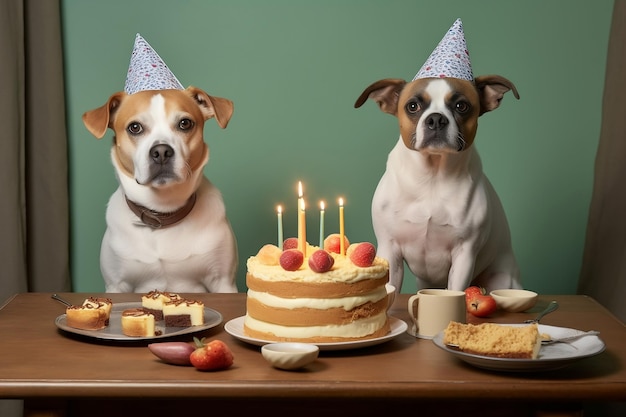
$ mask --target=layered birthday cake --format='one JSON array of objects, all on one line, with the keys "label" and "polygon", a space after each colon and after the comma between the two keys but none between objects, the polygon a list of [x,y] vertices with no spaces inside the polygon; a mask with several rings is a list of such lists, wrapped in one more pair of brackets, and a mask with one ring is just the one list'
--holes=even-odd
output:
[{"label": "layered birthday cake", "polygon": [[255,255],[247,260],[247,313],[244,320],[244,333],[251,337],[275,341],[293,341],[317,343],[363,340],[384,336],[391,330],[387,314],[388,298],[386,287],[389,270],[387,261],[375,256],[375,248],[370,243],[364,242],[348,246],[343,256],[338,249],[324,243],[325,249],[308,245],[305,252],[286,246],[281,249],[274,245],[266,245]]}]

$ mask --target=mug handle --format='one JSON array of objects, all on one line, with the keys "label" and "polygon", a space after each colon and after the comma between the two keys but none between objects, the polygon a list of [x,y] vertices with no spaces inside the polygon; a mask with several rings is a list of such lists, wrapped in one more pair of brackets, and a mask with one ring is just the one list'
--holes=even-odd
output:
[{"label": "mug handle", "polygon": [[410,297],[408,301],[408,305],[407,308],[410,316],[413,322],[413,329],[414,334],[417,334],[419,329],[417,316],[419,300],[419,294],[415,294]]}]

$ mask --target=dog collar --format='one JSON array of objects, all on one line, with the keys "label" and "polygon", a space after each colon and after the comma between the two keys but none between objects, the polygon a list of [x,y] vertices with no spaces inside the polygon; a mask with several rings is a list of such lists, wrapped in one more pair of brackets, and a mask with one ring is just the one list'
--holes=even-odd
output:
[{"label": "dog collar", "polygon": [[167,213],[158,212],[137,204],[125,197],[127,203],[132,212],[140,219],[142,223],[154,229],[158,229],[172,225],[182,220],[190,213],[194,206],[196,201],[196,193],[194,193],[187,201],[184,206],[173,212]]}]

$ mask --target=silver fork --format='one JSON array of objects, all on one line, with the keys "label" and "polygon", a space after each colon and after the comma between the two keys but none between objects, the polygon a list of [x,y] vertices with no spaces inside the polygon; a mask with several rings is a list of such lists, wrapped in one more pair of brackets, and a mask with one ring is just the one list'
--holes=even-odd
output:
[{"label": "silver fork", "polygon": [[557,302],[553,300],[548,305],[543,311],[539,313],[537,317],[534,319],[524,321],[524,323],[537,323],[546,315],[556,310],[559,306]]},{"label": "silver fork", "polygon": [[593,330],[584,332],[574,335],[557,338],[553,338],[546,340],[542,340],[541,345],[548,345],[556,343],[566,343],[587,336],[598,335],[601,333],[598,331]]},{"label": "silver fork", "polygon": [[73,305],[66,300],[62,298],[55,293],[51,295],[51,298],[67,306],[67,307],[71,307]]}]

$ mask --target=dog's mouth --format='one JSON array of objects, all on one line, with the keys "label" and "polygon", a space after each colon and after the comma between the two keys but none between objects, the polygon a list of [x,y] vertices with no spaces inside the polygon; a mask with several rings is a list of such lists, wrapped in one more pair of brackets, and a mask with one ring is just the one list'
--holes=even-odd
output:
[{"label": "dog's mouth", "polygon": [[441,132],[426,132],[430,133],[425,135],[419,140],[416,132],[411,139],[411,147],[414,149],[419,151],[424,150],[435,150],[439,152],[461,152],[465,150],[467,146],[467,142],[464,137],[464,135],[460,132],[452,139],[448,137],[447,133]]},{"label": "dog's mouth", "polygon": [[158,172],[156,172],[151,175],[146,179],[135,178],[136,182],[141,185],[164,186],[168,185],[168,184],[180,182],[180,176],[176,175],[169,169],[164,169],[160,168]]}]

